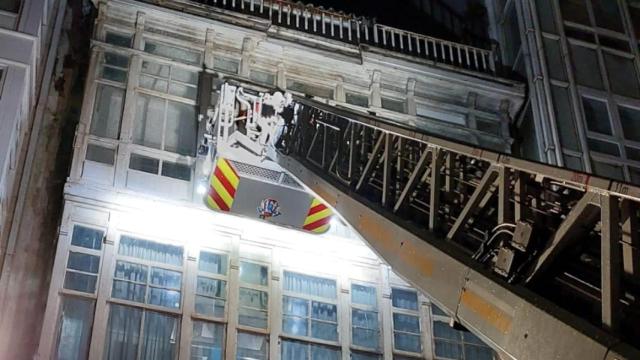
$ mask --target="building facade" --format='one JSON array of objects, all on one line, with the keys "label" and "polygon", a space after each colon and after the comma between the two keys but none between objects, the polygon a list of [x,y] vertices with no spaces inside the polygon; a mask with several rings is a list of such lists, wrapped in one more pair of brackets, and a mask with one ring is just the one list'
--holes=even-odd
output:
[{"label": "building facade", "polygon": [[57,51],[61,25],[64,18],[66,2],[58,1],[4,1],[0,6],[0,70],[0,241],[3,258],[6,248],[12,219],[18,193],[20,178],[26,158],[27,146],[33,124],[41,122],[43,106],[39,96],[48,91],[53,68],[53,62]]},{"label": "building facade", "polygon": [[508,70],[528,80],[529,98],[518,124],[521,135],[521,153],[530,158],[581,171],[635,183],[640,182],[640,138],[637,131],[640,114],[640,96],[638,42],[640,15],[637,2],[622,0],[491,1],[486,1],[493,26],[493,36],[500,42],[502,59]]},{"label": "building facade", "polygon": [[[203,119],[216,103],[218,84],[232,78],[262,89],[281,89],[358,112],[369,113],[409,126],[501,151],[510,150],[509,128],[524,98],[522,85],[493,75],[488,52],[379,26],[373,34],[325,12],[311,15],[312,23],[291,7],[284,13],[280,2],[225,3],[226,8],[179,1],[150,3],[125,0],[99,2],[83,104],[75,139],[73,160],[65,188],[65,202],[37,358],[144,359],[493,359],[495,353],[474,334],[449,326],[454,322],[423,294],[418,294],[386,265],[346,226],[336,219],[329,234],[316,235],[208,210],[198,189],[201,174],[195,172],[201,159],[196,150]],[[437,51],[438,57],[426,58],[398,51],[402,40],[405,48]],[[337,40],[348,36],[370,38],[372,47]],[[242,9],[258,12],[260,6],[269,18],[243,15]],[[290,28],[296,23],[314,34]]]}]

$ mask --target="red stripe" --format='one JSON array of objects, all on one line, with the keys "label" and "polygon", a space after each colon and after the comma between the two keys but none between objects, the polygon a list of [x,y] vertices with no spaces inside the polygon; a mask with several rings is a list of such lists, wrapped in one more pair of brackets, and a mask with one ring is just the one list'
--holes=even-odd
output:
[{"label": "red stripe", "polygon": [[304,226],[303,229],[308,230],[312,230],[317,228],[330,222],[331,218],[332,217],[325,217],[327,218],[323,218],[311,223]]},{"label": "red stripe", "polygon": [[235,197],[235,192],[236,190],[224,175],[220,169],[219,167],[216,167],[214,174],[215,176],[220,182],[227,191],[229,195],[233,198]]},{"label": "red stripe", "polygon": [[310,216],[316,213],[326,209],[327,207],[323,204],[319,204],[315,206],[311,208],[310,208],[309,212],[307,216]]},{"label": "red stripe", "polygon": [[228,160],[224,159],[223,159],[227,164],[229,168],[233,172],[237,179],[238,178],[239,180],[239,177],[237,173],[234,168]]},{"label": "red stripe", "polygon": [[220,197],[213,187],[210,187],[209,194],[209,195],[212,199],[218,206],[221,210],[225,211],[229,211],[230,210],[228,206],[226,204]]}]

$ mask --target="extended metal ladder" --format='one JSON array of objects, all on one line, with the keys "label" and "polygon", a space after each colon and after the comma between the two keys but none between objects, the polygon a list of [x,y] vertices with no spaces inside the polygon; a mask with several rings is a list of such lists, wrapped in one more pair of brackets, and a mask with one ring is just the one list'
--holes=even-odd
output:
[{"label": "extended metal ladder", "polygon": [[414,129],[305,98],[295,97],[299,107],[297,122],[289,126],[279,146],[279,163],[336,209],[395,271],[428,295],[459,322],[480,336],[505,356],[520,359],[640,359],[637,340],[640,335],[638,252],[638,208],[640,188],[628,184],[532,162],[431,136]]}]

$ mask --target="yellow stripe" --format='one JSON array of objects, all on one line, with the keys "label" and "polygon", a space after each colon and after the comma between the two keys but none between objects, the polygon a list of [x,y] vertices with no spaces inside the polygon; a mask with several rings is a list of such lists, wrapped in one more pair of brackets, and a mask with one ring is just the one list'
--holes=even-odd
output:
[{"label": "yellow stripe", "polygon": [[327,231],[329,229],[330,225],[331,224],[326,224],[312,230],[312,232],[317,233],[323,233]]},{"label": "yellow stripe", "polygon": [[320,202],[317,198],[313,198],[312,202],[310,206],[310,208],[312,208],[320,204],[321,204],[321,200]]},{"label": "yellow stripe", "polygon": [[207,196],[207,203],[209,206],[210,207],[216,210],[220,210],[220,209],[216,203],[212,198],[211,196]]},{"label": "yellow stripe", "polygon": [[314,222],[321,219],[331,216],[332,214],[331,209],[327,208],[323,210],[311,215],[306,218],[304,223],[303,226]]},{"label": "yellow stripe", "polygon": [[217,164],[217,166],[222,172],[232,186],[237,189],[239,183],[239,179],[235,174],[228,163],[228,162],[221,158],[220,158]]},{"label": "yellow stripe", "polygon": [[229,208],[231,208],[233,202],[233,198],[229,195],[227,191],[219,180],[215,180],[213,183],[213,186],[216,192]]}]

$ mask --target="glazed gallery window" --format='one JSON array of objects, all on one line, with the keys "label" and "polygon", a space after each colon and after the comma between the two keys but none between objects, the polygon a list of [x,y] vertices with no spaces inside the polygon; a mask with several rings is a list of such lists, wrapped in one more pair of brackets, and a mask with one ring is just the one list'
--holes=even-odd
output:
[{"label": "glazed gallery window", "polygon": [[173,309],[179,309],[181,304],[183,248],[178,246],[157,243],[147,240],[123,236],[120,240],[118,251],[118,257],[116,263],[111,297],[118,299],[142,303]]},{"label": "glazed gallery window", "polygon": [[124,89],[109,85],[98,83],[96,91],[94,110],[90,128],[90,134],[95,136],[112,139],[118,139],[119,135],[121,119],[124,101]]},{"label": "glazed gallery window", "polygon": [[64,296],[62,299],[60,324],[57,342],[57,359],[86,359],[88,354],[94,315],[94,300],[68,296]]},{"label": "glazed gallery window", "polygon": [[136,101],[136,110],[133,141],[135,144],[188,156],[195,156],[197,125],[195,113],[195,106],[154,96],[138,93]]},{"label": "glazed gallery window", "polygon": [[198,74],[197,72],[186,70],[176,66],[172,66],[148,61],[143,61],[141,68],[141,73],[139,79],[139,86],[143,88],[188,99],[195,100],[197,96]]},{"label": "glazed gallery window", "polygon": [[267,360],[269,352],[269,338],[265,335],[239,331],[237,335],[237,351],[236,360]]},{"label": "glazed gallery window", "polygon": [[438,359],[482,360],[494,360],[493,351],[488,347],[477,337],[470,332],[455,330],[446,323],[441,321],[433,321],[433,333],[435,349],[435,354]]},{"label": "glazed gallery window", "polygon": [[351,284],[351,301],[352,305],[351,314],[351,326],[352,344],[359,347],[375,350],[380,348],[379,344],[380,330],[379,317],[377,303],[377,293],[375,287],[356,284]]},{"label": "glazed gallery window", "polygon": [[191,344],[191,351],[190,358],[194,360],[207,359],[215,360],[219,359],[223,359],[225,335],[225,325],[212,322],[200,321],[194,320]]},{"label": "glazed gallery window", "polygon": [[241,325],[264,329],[268,328],[268,267],[266,266],[244,261],[241,261],[239,271],[240,284],[239,295],[238,323]]},{"label": "glazed gallery window", "polygon": [[155,41],[145,39],[144,46],[144,51],[148,53],[193,65],[201,65],[201,52],[199,51],[184,48]]},{"label": "glazed gallery window", "polygon": [[285,271],[284,276],[283,319],[282,327],[284,333],[289,335],[307,337],[338,342],[337,317],[337,306],[336,301],[337,289],[335,280],[327,279]]},{"label": "glazed gallery window", "polygon": [[178,316],[127,306],[112,303],[109,307],[109,316],[107,328],[107,337],[105,343],[105,359],[112,360],[128,359],[153,360],[171,360],[177,358],[179,343],[180,322]]},{"label": "glazed gallery window", "polygon": [[394,349],[407,352],[418,353],[422,352],[421,340],[420,336],[421,332],[419,312],[419,307],[417,293],[411,290],[392,288],[393,333],[393,337]]},{"label": "glazed gallery window", "polygon": [[195,310],[197,314],[211,318],[221,319],[224,318],[227,295],[227,282],[226,277],[228,270],[228,256],[224,254],[219,254],[205,251],[201,251],[198,266],[198,271],[195,302]]},{"label": "glazed gallery window", "polygon": [[97,283],[100,266],[102,243],[104,235],[104,231],[78,225],[74,225],[72,233],[70,250],[68,254],[64,284],[64,288],[70,290],[86,293],[94,294],[97,288]]}]

